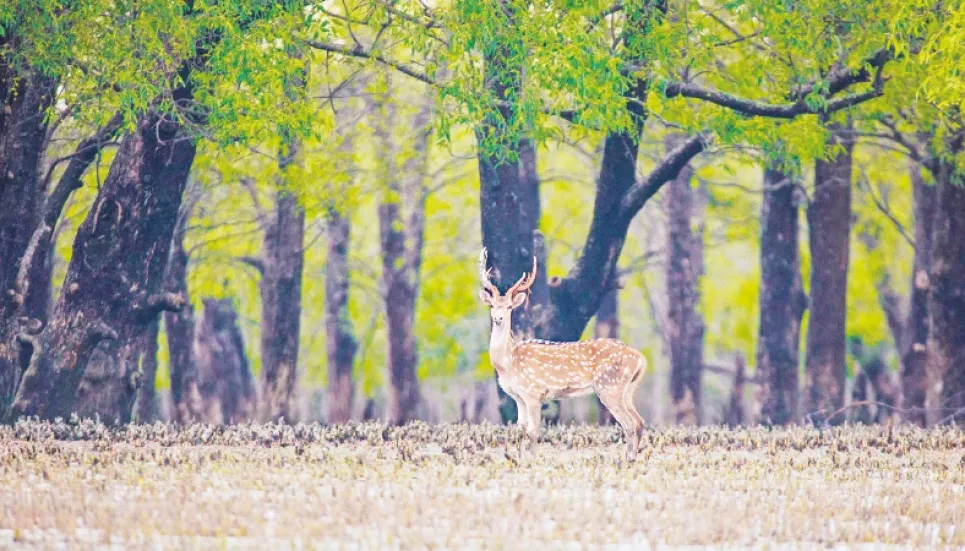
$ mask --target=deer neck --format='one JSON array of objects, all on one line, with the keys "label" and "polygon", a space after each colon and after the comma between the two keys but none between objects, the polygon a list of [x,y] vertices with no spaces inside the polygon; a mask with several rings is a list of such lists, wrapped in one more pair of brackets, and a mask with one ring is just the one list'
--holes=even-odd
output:
[{"label": "deer neck", "polygon": [[509,316],[501,326],[493,325],[492,329],[490,347],[490,358],[493,365],[497,372],[502,372],[507,371],[510,367],[513,344],[513,340],[511,334],[511,320]]}]

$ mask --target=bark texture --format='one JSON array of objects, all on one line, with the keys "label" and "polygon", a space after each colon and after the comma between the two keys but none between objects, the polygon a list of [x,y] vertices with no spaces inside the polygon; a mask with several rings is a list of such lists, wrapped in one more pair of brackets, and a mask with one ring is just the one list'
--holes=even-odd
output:
[{"label": "bark texture", "polygon": [[[934,219],[929,301],[930,321],[930,354],[929,361],[935,381],[941,381],[941,394],[938,420],[965,425],[965,237],[965,188],[962,184],[962,175],[956,173],[950,164],[942,163],[938,171],[937,202]],[[961,151],[960,142],[953,150]]]},{"label": "bark texture", "polygon": [[853,141],[843,132],[835,132],[833,139],[845,149],[833,161],[818,160],[815,165],[815,187],[814,196],[807,210],[811,259],[810,300],[810,320],[807,338],[806,377],[806,411],[815,423],[840,423],[846,420],[844,416],[829,417],[843,407],[845,399],[846,357],[846,307],[851,217],[852,157]]},{"label": "bark texture", "polygon": [[794,198],[795,184],[789,176],[771,167],[764,170],[764,191],[761,218],[761,280],[759,305],[760,315],[757,361],[758,376],[762,381],[759,398],[761,406],[760,421],[767,424],[789,424],[794,420],[798,403],[799,328],[806,301],[801,289],[798,250],[798,209]]},{"label": "bark texture", "polygon": [[[261,283],[262,313],[262,364],[264,421],[277,421],[283,418],[289,422],[297,421],[296,399],[300,326],[302,276],[304,260],[303,248],[305,225],[305,215],[295,195],[286,190],[282,175],[276,195],[275,207],[265,232],[264,245],[264,267]],[[280,159],[279,168],[281,175],[294,162],[297,152],[297,144],[290,140],[288,149]]]},{"label": "bark texture", "polygon": [[[35,285],[33,293],[24,289],[30,280],[29,263],[24,263],[42,207],[43,190],[40,175],[40,167],[48,127],[44,115],[53,100],[54,83],[51,79],[29,72],[20,75],[0,58],[0,206],[0,314],[0,419],[6,414],[17,389],[31,349],[18,336],[25,327],[18,318],[46,318],[46,307],[49,297],[37,292],[44,289]],[[15,37],[7,36],[3,45],[14,48]]]},{"label": "bark texture", "polygon": [[156,389],[156,382],[158,363],[158,343],[160,320],[154,320],[145,335],[141,361],[141,382],[138,390],[135,409],[135,420],[139,423],[152,423],[161,420],[161,408]]},{"label": "bark texture", "polygon": [[[77,234],[64,286],[49,322],[39,335],[32,337],[33,355],[12,409],[13,416],[36,415],[44,418],[65,417],[74,410],[78,387],[94,351],[99,347],[123,373],[121,377],[134,386],[137,382],[137,351],[150,324],[161,311],[179,309],[183,298],[162,292],[161,284],[182,195],[196,150],[192,141],[178,137],[180,127],[151,115],[141,120],[137,131],[125,137],[97,198]],[[179,101],[189,97],[190,92],[182,89],[175,96]],[[124,390],[133,397],[133,388]]]},{"label": "bark texture", "polygon": [[252,418],[256,405],[255,385],[249,364],[241,332],[237,324],[237,316],[232,300],[207,298],[202,301],[203,309],[194,338],[195,359],[198,373],[200,395],[203,402],[204,419],[208,422],[218,424],[230,424],[243,422]]},{"label": "bark texture", "polygon": [[[701,378],[703,362],[703,345],[704,323],[698,310],[699,302],[699,279],[702,273],[702,234],[694,232],[693,228],[697,199],[691,184],[692,168],[688,165],[681,170],[676,178],[667,185],[666,205],[668,220],[668,255],[666,276],[668,308],[667,332],[670,346],[671,365],[670,382],[672,405],[676,422],[685,425],[699,425],[702,419],[701,402]],[[672,150],[680,146],[681,136],[670,135],[666,141],[666,150]]]}]

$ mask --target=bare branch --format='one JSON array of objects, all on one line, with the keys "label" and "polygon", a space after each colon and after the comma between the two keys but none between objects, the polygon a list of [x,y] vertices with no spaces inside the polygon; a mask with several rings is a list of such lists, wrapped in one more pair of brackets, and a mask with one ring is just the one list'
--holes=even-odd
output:
[{"label": "bare branch", "polygon": [[658,192],[665,183],[677,177],[678,173],[691,159],[704,150],[707,144],[707,136],[697,135],[689,138],[678,147],[665,156],[651,172],[642,180],[633,185],[621,202],[620,215],[626,219],[633,218],[650,198]]}]

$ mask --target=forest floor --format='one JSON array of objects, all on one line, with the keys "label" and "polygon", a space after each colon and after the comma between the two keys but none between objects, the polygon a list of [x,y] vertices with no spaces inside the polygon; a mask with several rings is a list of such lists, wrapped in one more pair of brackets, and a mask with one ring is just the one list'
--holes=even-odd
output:
[{"label": "forest floor", "polygon": [[851,547],[940,547],[965,545],[965,431],[948,428],[927,431],[909,428],[857,427],[824,430],[798,428],[786,430],[706,428],[648,429],[643,453],[635,463],[627,463],[617,428],[547,427],[535,451],[520,455],[515,431],[489,425],[410,425],[394,430],[378,424],[208,427],[134,426],[113,430],[88,422],[71,424],[25,423],[0,428],[0,548],[218,548],[243,549],[332,548],[372,549],[447,548],[673,548],[678,546],[824,548],[836,542]]}]

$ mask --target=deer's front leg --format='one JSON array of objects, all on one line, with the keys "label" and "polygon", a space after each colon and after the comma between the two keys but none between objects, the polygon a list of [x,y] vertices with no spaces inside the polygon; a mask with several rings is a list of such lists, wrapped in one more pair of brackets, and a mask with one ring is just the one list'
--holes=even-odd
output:
[{"label": "deer's front leg", "polygon": [[529,400],[525,402],[525,410],[520,410],[521,412],[525,411],[525,415],[527,419],[526,429],[530,440],[529,446],[532,450],[538,440],[541,423],[541,409],[542,403],[538,400]]}]

